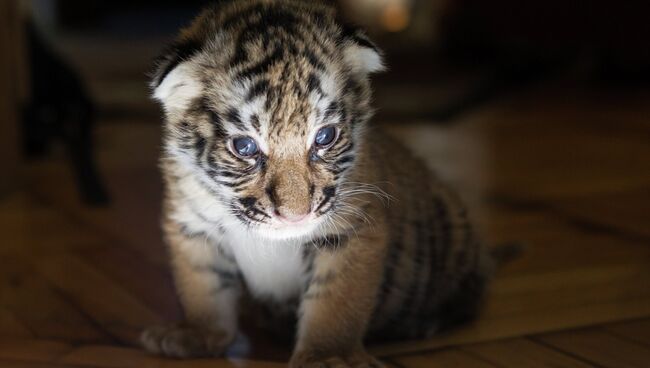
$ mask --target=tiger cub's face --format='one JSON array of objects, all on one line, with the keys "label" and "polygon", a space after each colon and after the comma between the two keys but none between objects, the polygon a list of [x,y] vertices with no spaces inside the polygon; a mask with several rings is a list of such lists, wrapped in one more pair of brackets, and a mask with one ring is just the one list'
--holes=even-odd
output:
[{"label": "tiger cub's face", "polygon": [[[227,208],[223,221],[242,226],[266,238],[279,239],[306,237],[318,230],[337,225],[337,209],[344,207],[351,185],[346,181],[355,165],[365,123],[370,115],[367,75],[382,68],[381,61],[375,48],[359,33],[347,33],[334,22],[316,32],[309,23],[312,19],[285,9],[281,24],[273,24],[275,18],[265,19],[263,12],[253,14],[248,21],[244,17],[240,28],[217,27],[209,30],[196,24],[188,29],[174,47],[162,57],[153,82],[155,98],[162,102],[167,118],[165,141],[166,155],[182,165],[189,167],[213,196]],[[265,27],[254,27],[258,23]]]}]

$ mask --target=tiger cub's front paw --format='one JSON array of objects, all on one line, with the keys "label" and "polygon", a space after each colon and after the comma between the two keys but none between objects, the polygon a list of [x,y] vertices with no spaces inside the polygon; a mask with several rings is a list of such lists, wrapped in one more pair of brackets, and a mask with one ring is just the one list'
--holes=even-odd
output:
[{"label": "tiger cub's front paw", "polygon": [[140,337],[140,341],[143,347],[148,351],[152,353],[169,357],[185,359],[191,358],[214,357],[222,355],[234,337],[224,332],[211,330],[197,327],[186,324],[170,324],[172,325],[156,326],[144,330]]},{"label": "tiger cub's front paw", "polygon": [[364,352],[361,352],[345,357],[333,355],[325,358],[318,357],[315,355],[307,353],[295,353],[289,364],[289,368],[384,368],[385,366],[375,358]]}]

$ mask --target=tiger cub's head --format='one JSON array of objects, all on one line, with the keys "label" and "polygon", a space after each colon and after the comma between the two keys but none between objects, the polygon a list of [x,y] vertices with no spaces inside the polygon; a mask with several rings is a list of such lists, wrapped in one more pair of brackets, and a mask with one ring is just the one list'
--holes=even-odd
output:
[{"label": "tiger cub's head", "polygon": [[164,143],[166,157],[190,168],[226,207],[230,219],[267,238],[283,239],[307,236],[331,223],[336,207],[342,204],[347,181],[354,170],[365,124],[371,114],[368,75],[383,69],[380,53],[362,32],[339,23],[336,9],[316,2],[257,0],[223,2],[204,11],[159,58],[151,83],[154,97],[163,105],[166,118]]}]

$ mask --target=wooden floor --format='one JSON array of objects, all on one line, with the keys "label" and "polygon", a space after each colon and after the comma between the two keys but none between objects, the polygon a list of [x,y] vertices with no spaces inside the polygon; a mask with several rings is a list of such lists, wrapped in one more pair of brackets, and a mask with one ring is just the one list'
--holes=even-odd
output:
[{"label": "wooden floor", "polygon": [[[524,255],[498,272],[481,318],[470,326],[436,339],[370,347],[391,367],[650,367],[650,93],[587,89],[567,81],[551,82],[483,106],[440,128],[423,123],[388,124],[387,128],[410,145],[463,193],[483,234],[490,243],[516,240],[528,244]],[[0,367],[282,367],[290,351],[286,347],[276,346],[249,327],[229,352],[226,360],[174,361],[148,356],[134,345],[143,326],[179,318],[181,312],[175,298],[158,227],[161,188],[156,167],[158,127],[150,121],[115,119],[103,121],[98,136],[101,166],[113,198],[111,208],[89,209],[79,204],[68,168],[57,158],[29,165],[24,189],[0,201]]]}]

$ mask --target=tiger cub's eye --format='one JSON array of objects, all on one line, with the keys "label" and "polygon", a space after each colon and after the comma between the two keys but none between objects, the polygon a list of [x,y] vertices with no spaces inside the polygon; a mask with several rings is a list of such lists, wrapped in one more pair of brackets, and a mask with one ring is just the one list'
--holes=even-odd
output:
[{"label": "tiger cub's eye", "polygon": [[232,140],[232,146],[235,153],[239,156],[244,158],[248,158],[254,156],[259,152],[259,148],[257,144],[253,138],[249,137],[237,137]]},{"label": "tiger cub's eye", "polygon": [[315,139],[315,143],[317,147],[322,148],[326,147],[332,144],[336,138],[337,132],[336,128],[333,126],[328,126],[320,129],[317,133]]}]

